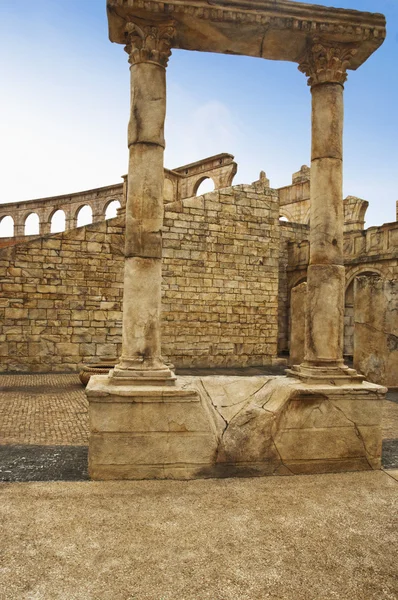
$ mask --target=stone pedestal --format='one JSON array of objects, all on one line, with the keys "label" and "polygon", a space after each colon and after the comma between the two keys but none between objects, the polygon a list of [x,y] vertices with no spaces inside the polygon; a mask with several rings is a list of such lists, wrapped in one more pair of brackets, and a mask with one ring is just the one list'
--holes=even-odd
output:
[{"label": "stone pedestal", "polygon": [[212,477],[287,475],[377,469],[381,466],[381,428],[382,402],[386,389],[370,383],[353,384],[344,386],[306,384],[293,378],[277,377],[180,377],[173,387],[129,386],[114,385],[108,376],[93,376],[86,389],[90,407],[89,475],[93,479],[188,479]]},{"label": "stone pedestal", "polygon": [[89,402],[90,435],[89,446],[89,474],[92,479],[108,480],[117,479],[185,479],[193,478],[204,468],[208,469],[214,462],[217,448],[217,436],[198,393],[191,389],[186,390],[179,386],[137,386],[113,384],[112,379],[106,376],[95,376],[90,379],[86,392]]}]

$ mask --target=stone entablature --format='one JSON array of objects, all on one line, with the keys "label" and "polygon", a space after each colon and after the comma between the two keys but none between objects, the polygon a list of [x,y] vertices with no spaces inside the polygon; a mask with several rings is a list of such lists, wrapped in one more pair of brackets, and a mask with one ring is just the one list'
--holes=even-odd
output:
[{"label": "stone entablature", "polygon": [[278,189],[280,204],[280,216],[286,218],[289,222],[305,224],[309,224],[310,198],[310,168],[304,164],[299,171],[293,174],[292,179],[292,184]]},{"label": "stone entablature", "polygon": [[383,15],[344,9],[338,9],[283,0],[258,0],[254,2],[247,0],[229,0],[212,6],[205,0],[186,1],[174,0],[167,2],[140,0],[107,0],[110,41],[125,44],[125,23],[137,19],[147,19],[176,22],[176,34],[172,44],[172,48],[210,52],[236,54],[301,63],[309,40],[322,36],[323,40],[333,42],[334,46],[339,43],[357,44],[357,51],[349,68],[356,69],[380,46],[385,37],[385,19]]}]

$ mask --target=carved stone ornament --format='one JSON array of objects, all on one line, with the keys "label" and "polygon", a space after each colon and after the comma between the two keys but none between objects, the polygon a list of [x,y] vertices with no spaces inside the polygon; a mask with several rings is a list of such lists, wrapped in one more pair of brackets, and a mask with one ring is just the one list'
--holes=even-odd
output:
[{"label": "carved stone ornament", "polygon": [[324,83],[338,83],[343,85],[347,78],[347,70],[353,57],[357,53],[357,49],[352,47],[339,44],[329,44],[319,40],[318,38],[314,38],[311,43],[302,62],[299,64],[298,69],[308,77],[308,85],[313,86]]},{"label": "carved stone ornament", "polygon": [[129,56],[129,64],[135,64],[145,62],[152,62],[166,67],[171,53],[171,46],[176,30],[172,23],[153,25],[138,25],[130,21],[126,26],[126,43],[125,50]]}]

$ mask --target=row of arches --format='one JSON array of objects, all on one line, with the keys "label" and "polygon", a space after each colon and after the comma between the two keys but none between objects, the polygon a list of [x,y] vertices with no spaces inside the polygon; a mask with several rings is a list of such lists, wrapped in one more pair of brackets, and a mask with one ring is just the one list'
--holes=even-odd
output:
[{"label": "row of arches", "polygon": [[[61,209],[56,209],[50,216],[49,222],[50,226],[49,233],[58,233],[67,230],[67,220],[65,211]],[[35,211],[26,216],[23,225],[23,235],[27,236],[32,235],[39,235],[41,226],[39,215]],[[82,205],[75,213],[75,227],[81,227],[93,223],[93,212],[91,206],[87,205]],[[15,223],[12,216],[8,215],[0,218],[0,237],[14,237],[15,233]],[[106,205],[105,212],[105,220],[116,217],[118,208],[122,207],[119,200],[112,200]]]}]

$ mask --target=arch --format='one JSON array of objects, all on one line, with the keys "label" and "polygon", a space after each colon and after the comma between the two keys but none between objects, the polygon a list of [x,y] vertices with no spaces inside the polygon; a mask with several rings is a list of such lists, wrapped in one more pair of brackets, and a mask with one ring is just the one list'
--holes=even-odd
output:
[{"label": "arch", "polygon": [[76,212],[76,227],[81,227],[92,223],[93,221],[93,213],[92,209],[90,205],[86,204],[79,207]]},{"label": "arch", "polygon": [[279,216],[279,220],[285,222],[294,222],[294,219],[292,213],[285,207],[280,207]]},{"label": "arch", "polygon": [[363,265],[361,266],[352,267],[354,268],[346,273],[346,293],[348,288],[357,276],[364,275],[378,275],[381,277],[385,278],[386,274],[382,272],[380,268],[372,266]]},{"label": "arch", "polygon": [[65,231],[66,221],[66,217],[65,212],[61,209],[57,209],[50,215],[50,233],[57,233]]},{"label": "arch", "polygon": [[384,277],[378,268],[375,268],[367,266],[361,266],[355,268],[347,278],[345,293],[344,318],[344,345],[343,354],[350,359],[352,359],[354,355],[354,328],[355,316],[354,293],[354,284],[356,277],[363,275],[376,275]]},{"label": "arch", "polygon": [[40,231],[40,220],[38,214],[34,212],[33,212],[26,216],[24,223],[24,232],[25,236],[30,235],[39,235]]},{"label": "arch", "polygon": [[193,189],[193,193],[195,196],[199,196],[213,191],[215,190],[215,184],[213,180],[209,177],[208,176],[204,176],[199,179],[195,184]]},{"label": "arch", "polygon": [[164,184],[164,190],[163,197],[164,195],[164,200],[166,203],[173,202],[175,193],[174,192],[174,187],[173,183],[170,179],[166,178],[165,177]]},{"label": "arch", "polygon": [[7,216],[0,217],[0,237],[3,238],[10,237],[14,237],[14,218],[9,215],[5,215]]},{"label": "arch", "polygon": [[119,200],[110,200],[105,206],[104,214],[105,216],[105,220],[111,219],[116,217],[118,208],[121,208],[121,204]]},{"label": "arch", "polygon": [[291,288],[291,290],[301,284],[307,282],[307,277],[306,275],[298,278],[298,279]]},{"label": "arch", "polygon": [[289,282],[288,283],[288,288],[289,292],[288,297],[290,303],[290,294],[292,289],[298,285],[302,283],[307,281],[307,267],[304,272],[296,273],[293,274]]}]

